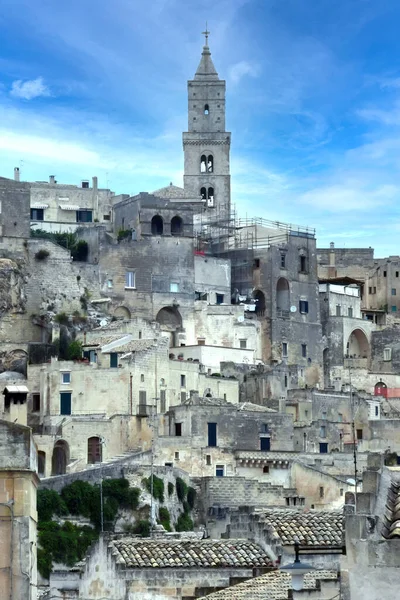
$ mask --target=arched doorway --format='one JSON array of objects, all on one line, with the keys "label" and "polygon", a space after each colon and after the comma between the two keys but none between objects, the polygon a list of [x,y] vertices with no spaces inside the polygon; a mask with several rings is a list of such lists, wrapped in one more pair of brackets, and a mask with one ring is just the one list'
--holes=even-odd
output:
[{"label": "arched doorway", "polygon": [[255,311],[257,315],[261,317],[264,316],[265,312],[265,296],[263,292],[259,290],[256,290],[253,294],[253,296],[256,301],[256,307]]},{"label": "arched doorway", "polygon": [[277,283],[276,300],[276,307],[278,311],[284,311],[288,312],[290,308],[290,298],[289,285],[288,281],[284,278],[279,278]]},{"label": "arched doorway", "polygon": [[374,395],[376,396],[380,396],[387,397],[387,386],[384,382],[380,381],[381,382],[377,382],[374,387]]},{"label": "arched doorway", "polygon": [[182,318],[177,308],[173,306],[169,306],[161,308],[157,315],[156,320],[160,325],[162,331],[171,332],[170,341],[170,345],[173,347],[178,345],[177,332],[182,329]]},{"label": "arched doorway", "polygon": [[60,440],[55,443],[53,450],[52,459],[52,475],[61,475],[66,473],[67,466],[69,462],[69,447],[67,442],[63,440]]},{"label": "arched doorway", "polygon": [[163,220],[161,216],[160,215],[156,215],[152,218],[151,223],[151,231],[152,235],[162,235],[163,233]]},{"label": "arched doorway", "polygon": [[114,316],[118,318],[122,318],[124,320],[130,320],[131,318],[131,314],[128,308],[124,306],[120,306],[116,308],[114,312]]},{"label": "arched doorway", "polygon": [[102,443],[101,438],[97,436],[92,437],[88,438],[88,453],[87,464],[93,464],[102,462]]},{"label": "arched doorway", "polygon": [[171,221],[171,235],[182,235],[183,233],[183,222],[182,218],[178,216],[174,216]]},{"label": "arched doorway", "polygon": [[368,340],[363,330],[359,329],[354,329],[349,337],[347,345],[347,354],[349,358],[369,358],[370,349]]}]

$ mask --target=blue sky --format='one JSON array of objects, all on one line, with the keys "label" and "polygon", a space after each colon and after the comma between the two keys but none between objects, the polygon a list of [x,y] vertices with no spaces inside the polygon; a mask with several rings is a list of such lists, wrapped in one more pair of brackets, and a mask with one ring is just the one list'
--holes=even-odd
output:
[{"label": "blue sky", "polygon": [[376,257],[400,253],[400,38],[398,31],[400,8],[399,0],[155,0],[73,0],[63,3],[52,0],[2,0],[0,12],[0,175],[12,177],[13,166],[20,166],[23,180],[45,180],[53,173],[60,182],[74,183],[97,174],[101,186],[125,193],[149,192],[170,182],[181,185],[183,164],[181,132],[187,128],[186,80],[193,77],[200,57],[205,20],[211,29],[210,46],[217,71],[227,82],[227,127],[232,133],[232,198],[240,214],[316,226],[320,246],[374,246]]}]

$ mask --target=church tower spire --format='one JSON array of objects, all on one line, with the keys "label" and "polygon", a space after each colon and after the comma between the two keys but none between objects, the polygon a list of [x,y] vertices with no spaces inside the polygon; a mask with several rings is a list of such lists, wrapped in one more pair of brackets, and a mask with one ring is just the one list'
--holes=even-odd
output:
[{"label": "church tower spire", "polygon": [[230,142],[231,134],[225,131],[225,95],[226,85],[225,81],[220,79],[213,62],[208,44],[208,37],[210,33],[206,27],[205,34],[205,42],[198,67],[193,80],[188,80],[188,131],[183,133],[184,165],[184,187],[189,197],[201,196],[204,202],[203,209],[213,214],[217,214],[223,218],[228,217],[230,213]]}]

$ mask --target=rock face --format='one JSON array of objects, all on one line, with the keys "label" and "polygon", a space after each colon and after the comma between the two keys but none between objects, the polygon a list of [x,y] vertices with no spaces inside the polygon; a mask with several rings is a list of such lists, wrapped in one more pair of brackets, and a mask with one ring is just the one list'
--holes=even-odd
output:
[{"label": "rock face", "polygon": [[7,371],[19,373],[26,376],[27,370],[27,354],[24,350],[20,349],[16,349],[11,351],[7,352],[0,351],[0,373]]},{"label": "rock face", "polygon": [[12,260],[5,258],[0,258],[0,317],[5,315],[7,313],[23,313],[25,310],[26,299],[24,291],[24,279],[18,264]]}]

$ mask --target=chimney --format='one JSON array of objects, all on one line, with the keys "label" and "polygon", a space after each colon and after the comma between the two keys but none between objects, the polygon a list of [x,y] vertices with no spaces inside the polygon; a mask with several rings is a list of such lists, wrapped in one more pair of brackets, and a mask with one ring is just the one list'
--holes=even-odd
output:
[{"label": "chimney", "polygon": [[52,186],[53,185],[56,183],[55,178],[55,176],[54,175],[50,175],[49,178],[49,182]]},{"label": "chimney", "polygon": [[92,177],[92,187],[94,191],[97,191],[98,185],[98,180],[97,176],[93,176],[95,177]]},{"label": "chimney", "polygon": [[20,182],[20,171],[19,167],[15,167],[14,170],[14,181]]}]

